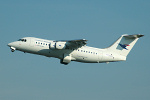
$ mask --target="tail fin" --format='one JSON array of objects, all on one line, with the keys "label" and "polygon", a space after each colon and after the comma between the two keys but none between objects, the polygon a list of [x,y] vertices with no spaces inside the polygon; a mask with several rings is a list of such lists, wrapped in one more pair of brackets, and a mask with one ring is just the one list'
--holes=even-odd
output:
[{"label": "tail fin", "polygon": [[107,49],[110,50],[116,53],[126,57],[129,53],[137,41],[140,37],[144,36],[145,35],[138,34],[134,35],[123,35],[112,45]]}]

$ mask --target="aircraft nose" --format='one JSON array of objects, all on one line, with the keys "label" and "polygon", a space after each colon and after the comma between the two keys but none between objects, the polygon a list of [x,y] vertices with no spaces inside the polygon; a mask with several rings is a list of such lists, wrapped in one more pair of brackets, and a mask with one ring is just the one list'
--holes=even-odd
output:
[{"label": "aircraft nose", "polygon": [[12,45],[12,43],[8,43],[7,46],[11,47]]}]

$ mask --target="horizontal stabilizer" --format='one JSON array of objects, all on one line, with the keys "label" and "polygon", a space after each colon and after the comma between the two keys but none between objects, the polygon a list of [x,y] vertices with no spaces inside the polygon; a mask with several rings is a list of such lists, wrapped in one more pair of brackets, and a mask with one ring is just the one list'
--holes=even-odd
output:
[{"label": "horizontal stabilizer", "polygon": [[145,35],[137,34],[135,35],[122,35],[126,38],[129,38],[134,39],[139,38],[144,36]]}]

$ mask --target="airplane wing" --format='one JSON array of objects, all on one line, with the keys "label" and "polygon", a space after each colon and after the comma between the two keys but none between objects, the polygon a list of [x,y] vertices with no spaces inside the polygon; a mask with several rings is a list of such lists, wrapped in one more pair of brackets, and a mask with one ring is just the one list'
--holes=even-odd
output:
[{"label": "airplane wing", "polygon": [[83,46],[87,44],[86,42],[88,41],[84,39],[79,39],[77,40],[71,40],[67,41],[67,46],[71,47],[72,48],[76,48],[76,49]]},{"label": "airplane wing", "polygon": [[89,40],[83,39],[78,39],[76,40],[62,40],[62,42],[66,42],[66,46],[67,48],[71,48],[76,49],[83,46],[87,44],[86,42]]}]

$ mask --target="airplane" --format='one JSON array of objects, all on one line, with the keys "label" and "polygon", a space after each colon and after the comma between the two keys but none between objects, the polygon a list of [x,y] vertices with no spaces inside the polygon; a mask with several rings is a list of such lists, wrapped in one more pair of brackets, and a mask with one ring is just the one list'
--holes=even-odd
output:
[{"label": "airplane", "polygon": [[86,63],[105,63],[121,61],[126,61],[127,56],[139,38],[144,36],[145,35],[137,34],[133,35],[129,35],[125,34],[127,35],[122,35],[119,39],[110,46],[106,48],[102,49],[93,47],[86,46],[88,40],[84,39],[70,40],[58,40],[60,41],[54,40],[49,40],[32,37],[26,37],[22,38],[17,41],[9,43],[8,45],[13,53],[16,49],[25,53],[29,53],[46,56],[47,57],[54,57],[60,59],[60,63],[66,65],[70,63],[72,61],[74,61]]}]

